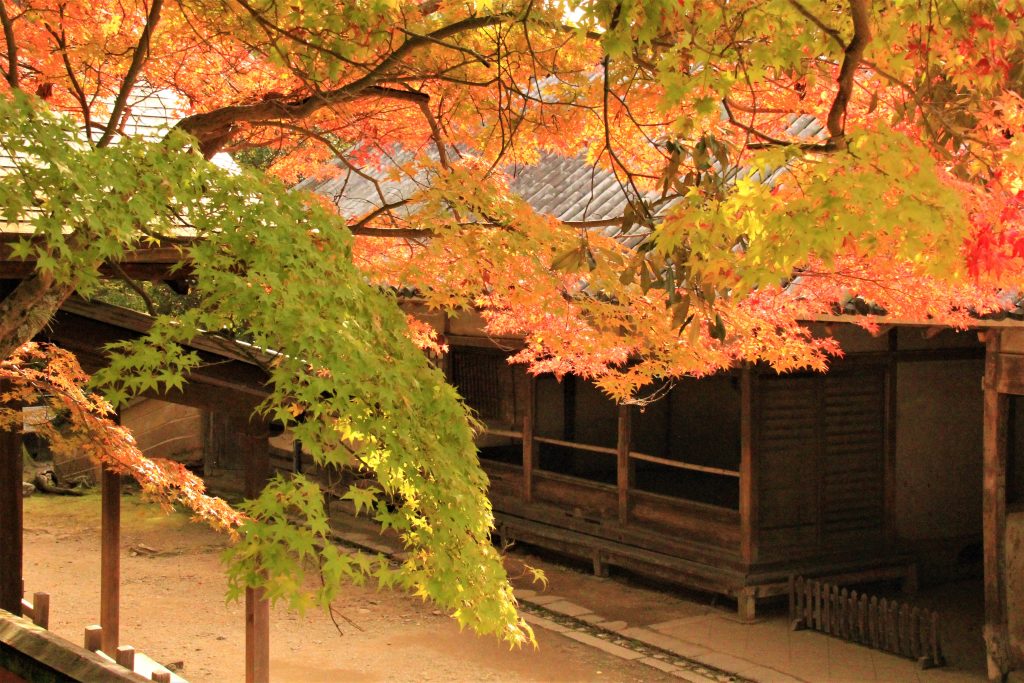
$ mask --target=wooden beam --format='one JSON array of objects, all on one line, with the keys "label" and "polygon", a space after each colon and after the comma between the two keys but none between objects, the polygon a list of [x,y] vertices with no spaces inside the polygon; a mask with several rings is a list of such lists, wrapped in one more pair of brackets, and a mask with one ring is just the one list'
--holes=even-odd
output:
[{"label": "wooden beam", "polygon": [[[17,432],[0,431],[0,608],[17,615],[21,615],[21,603],[24,585],[22,571],[23,551],[23,508],[21,435]],[[0,394],[7,389],[6,383],[0,382]]]},{"label": "wooden beam", "polygon": [[[270,629],[269,618],[269,602],[264,598],[262,589],[247,588],[245,605],[246,621],[245,677],[246,683],[270,683],[269,661]],[[250,422],[249,434],[240,435],[246,451],[245,486],[246,497],[252,499],[260,494],[270,476],[270,451],[268,441],[268,431],[265,424]]]},{"label": "wooden beam", "polygon": [[533,477],[535,453],[535,443],[534,439],[536,412],[536,386],[537,380],[535,376],[528,375],[526,403],[523,424],[522,438],[523,456],[522,460],[523,480],[523,500],[528,503],[532,501]]},{"label": "wooden beam", "polygon": [[988,676],[991,681],[1002,680],[1009,668],[1006,601],[1005,559],[1006,443],[1008,398],[998,392],[999,334],[991,330],[986,339],[986,358],[984,382],[983,491],[983,541],[985,616],[984,634],[986,645]]},{"label": "wooden beam", "polygon": [[121,476],[104,468],[101,473],[101,566],[100,589],[100,624],[102,628],[102,651],[113,657],[117,654],[119,642],[119,596],[120,574],[120,514]]},{"label": "wooden beam", "polygon": [[740,380],[740,420],[741,454],[739,478],[739,504],[741,535],[740,550],[743,563],[749,567],[757,560],[758,512],[758,492],[757,467],[754,461],[753,436],[753,372],[749,366],[744,366],[741,371]]},{"label": "wooden beam", "polygon": [[627,523],[628,517],[629,491],[631,484],[629,473],[629,460],[631,440],[631,431],[630,406],[625,404],[618,404],[617,433],[617,482],[618,504],[618,517],[620,523]]}]

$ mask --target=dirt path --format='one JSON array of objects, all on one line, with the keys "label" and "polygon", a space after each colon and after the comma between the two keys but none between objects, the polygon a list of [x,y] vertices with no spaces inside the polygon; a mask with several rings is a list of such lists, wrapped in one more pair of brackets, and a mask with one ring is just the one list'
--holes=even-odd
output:
[{"label": "dirt path", "polygon": [[[344,634],[340,636],[327,616],[315,610],[301,617],[282,608],[272,610],[272,680],[311,683],[334,681],[661,681],[679,681],[654,669],[605,654],[554,633],[538,629],[539,649],[512,652],[495,640],[459,632],[456,624],[429,605],[396,593],[351,586],[335,607],[355,624],[342,623]],[[184,661],[183,675],[191,681],[237,681],[243,678],[244,620],[242,604],[224,604],[224,579],[218,557],[225,540],[203,526],[189,523],[185,514],[167,515],[126,495],[122,511],[122,588],[121,639],[163,663]],[[99,496],[91,495],[81,498],[32,497],[25,500],[26,592],[45,591],[51,594],[51,629],[74,642],[80,642],[85,625],[99,621]],[[609,586],[609,599],[629,600],[629,596],[619,595]]]}]

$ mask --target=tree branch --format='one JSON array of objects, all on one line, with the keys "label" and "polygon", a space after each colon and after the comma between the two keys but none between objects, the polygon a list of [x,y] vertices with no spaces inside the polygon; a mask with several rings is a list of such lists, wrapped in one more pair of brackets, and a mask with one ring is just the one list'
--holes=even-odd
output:
[{"label": "tree branch", "polygon": [[435,236],[436,233],[432,230],[419,228],[390,228],[356,227],[354,226],[349,228],[353,235],[367,237],[401,238],[402,239],[421,239]]},{"label": "tree branch", "polygon": [[152,0],[147,19],[138,43],[133,54],[132,60],[114,104],[108,123],[96,147],[101,148],[107,146],[112,139],[127,104],[128,99],[144,63],[148,56],[151,37],[156,25],[159,21],[163,0]]},{"label": "tree branch", "polygon": [[845,120],[846,110],[853,90],[855,73],[863,58],[865,50],[871,39],[867,0],[850,0],[850,6],[854,27],[854,35],[844,51],[844,57],[838,80],[839,89],[834,99],[827,118],[827,128],[833,141],[841,140],[845,135]]},{"label": "tree branch", "polygon": [[110,261],[110,266],[118,275],[142,300],[147,310],[148,314],[152,317],[157,317],[157,310],[152,300],[138,282],[131,278],[125,271],[117,261]]},{"label": "tree branch", "polygon": [[207,113],[193,115],[182,120],[177,127],[197,137],[202,144],[229,133],[234,124],[242,122],[256,123],[272,119],[301,119],[326,106],[348,102],[363,97],[385,97],[418,103],[429,98],[427,94],[415,91],[397,90],[379,86],[379,82],[385,78],[389,70],[414,51],[458,34],[513,21],[515,17],[510,14],[498,14],[465,19],[436,30],[426,35],[410,37],[382,59],[364,75],[335,89],[311,95],[293,102],[270,100],[252,104],[227,106]]},{"label": "tree branch", "polygon": [[6,80],[12,89],[17,89],[19,86],[19,77],[17,63],[17,44],[15,40],[13,25],[13,20],[8,14],[6,6],[6,0],[0,0],[0,23],[2,26],[7,49],[8,68],[6,71],[0,70]]}]

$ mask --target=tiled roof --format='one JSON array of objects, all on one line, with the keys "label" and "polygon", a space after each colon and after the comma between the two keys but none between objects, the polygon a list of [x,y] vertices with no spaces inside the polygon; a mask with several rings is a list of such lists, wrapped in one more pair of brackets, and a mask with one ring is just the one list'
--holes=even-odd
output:
[{"label": "tiled roof", "polygon": [[[128,137],[140,137],[147,140],[156,141],[162,139],[185,114],[185,106],[180,97],[172,92],[139,85],[133,91],[128,101],[118,133]],[[216,165],[231,172],[240,171],[239,167],[229,154],[219,152],[210,160]],[[0,139],[0,177],[14,169],[15,161]],[[8,223],[0,215],[0,233],[9,235],[28,232],[29,228],[23,224]],[[83,145],[88,144],[83,126],[80,136]],[[102,134],[94,125],[93,140]],[[106,117],[100,118],[105,126]]]},{"label": "tiled roof", "polygon": [[[512,177],[511,189],[525,200],[539,213],[549,215],[563,221],[603,221],[622,216],[627,203],[627,195],[612,173],[588,164],[582,156],[570,157],[544,153],[537,164],[507,170]],[[340,176],[326,180],[307,180],[296,186],[328,196],[337,204],[342,214],[349,218],[358,218],[382,206],[380,194],[374,184],[357,174],[343,172]],[[360,172],[377,180],[387,203],[408,199],[430,182],[425,173],[416,178],[405,174],[394,175],[400,165],[408,164],[415,157],[411,151],[399,150],[378,165],[361,168]],[[787,140],[820,140],[827,134],[821,123],[811,115],[795,116],[779,138]],[[633,248],[648,236],[649,228],[637,224],[626,230],[616,224],[588,229],[616,239]],[[840,309],[833,312],[837,316],[885,315],[885,311],[860,297],[854,296]],[[1007,311],[980,316],[987,321],[1024,321],[1024,297],[1007,295]],[[779,168],[768,174],[761,182],[775,183],[786,170]],[[800,280],[797,276],[791,283],[791,290],[796,296]],[[407,205],[396,210],[407,217],[411,210]],[[740,173],[742,169],[734,169],[732,176]],[[659,207],[663,212],[670,204]]]},{"label": "tiled roof", "polygon": [[[539,213],[549,215],[563,221],[603,221],[622,216],[627,204],[627,196],[620,183],[611,172],[586,163],[582,156],[569,157],[545,153],[537,164],[506,169],[512,179],[510,187]],[[380,208],[385,202],[389,204],[408,199],[430,182],[425,172],[413,177],[400,168],[414,159],[415,154],[406,150],[398,150],[385,156],[379,164],[360,168],[358,173],[348,171],[340,162],[336,162],[342,170],[340,175],[326,180],[308,179],[298,184],[296,188],[309,190],[331,198],[346,218],[358,218]],[[802,115],[795,117],[780,137],[797,140],[812,140],[823,136],[823,127],[813,116]],[[619,224],[589,229],[620,240],[628,246],[634,247],[650,233],[645,226],[635,225],[624,231]],[[401,216],[408,216],[411,210],[407,205],[394,210]],[[764,181],[773,183],[783,171],[779,168]],[[427,153],[435,160],[436,154],[431,146]],[[373,178],[380,187],[379,191],[375,184],[363,176]]]}]

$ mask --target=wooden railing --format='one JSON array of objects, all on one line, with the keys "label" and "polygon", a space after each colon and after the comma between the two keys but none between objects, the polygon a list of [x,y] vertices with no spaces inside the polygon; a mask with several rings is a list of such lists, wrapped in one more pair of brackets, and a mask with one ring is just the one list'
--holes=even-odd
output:
[{"label": "wooden railing", "polygon": [[[739,471],[696,464],[678,460],[655,456],[631,450],[628,455],[631,459],[654,463],[675,468],[737,478],[741,475]],[[589,444],[540,436],[533,436],[535,442],[580,450],[613,456],[617,455],[617,448]],[[486,428],[485,433],[489,435],[509,438],[522,439],[524,434],[520,431]]]},{"label": "wooden railing", "polygon": [[790,577],[789,610],[793,630],[810,629],[841,638],[875,649],[916,660],[922,669],[944,665],[940,638],[939,616],[937,612],[863,594],[820,581]]},{"label": "wooden railing", "polygon": [[632,451],[628,454],[632,459],[644,461],[681,469],[738,478],[740,475],[739,471],[700,465],[683,461],[654,456],[638,452]]},{"label": "wooden railing", "polygon": [[569,448],[614,456],[617,455],[617,449],[613,447],[600,446],[563,440],[546,437],[534,436],[534,441],[538,443],[547,444]]}]

